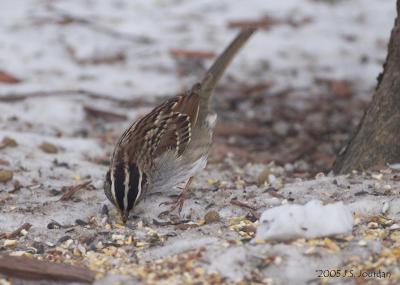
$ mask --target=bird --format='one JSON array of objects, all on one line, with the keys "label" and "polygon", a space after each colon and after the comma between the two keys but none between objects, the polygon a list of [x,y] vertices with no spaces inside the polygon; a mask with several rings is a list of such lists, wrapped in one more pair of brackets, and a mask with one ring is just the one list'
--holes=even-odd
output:
[{"label": "bird", "polygon": [[181,94],[166,100],[147,114],[138,119],[125,130],[118,140],[111,157],[110,166],[106,174],[104,182],[104,191],[107,198],[118,210],[125,225],[127,221],[131,210],[151,191],[164,192],[184,182],[186,185],[172,210],[179,206],[180,212],[188,190],[195,175],[205,168],[210,148],[213,141],[213,130],[215,126],[217,117],[211,106],[211,99],[216,85],[234,57],[255,31],[257,28],[243,28],[219,56],[207,71],[201,81],[194,84],[191,89]]}]

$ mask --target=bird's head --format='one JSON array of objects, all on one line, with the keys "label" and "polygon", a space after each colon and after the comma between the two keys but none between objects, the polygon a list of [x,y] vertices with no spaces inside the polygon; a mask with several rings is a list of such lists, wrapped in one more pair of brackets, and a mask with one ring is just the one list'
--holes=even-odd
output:
[{"label": "bird's head", "polygon": [[111,166],[105,177],[104,187],[104,191],[107,197],[110,201],[120,212],[123,222],[126,223],[129,213],[139,200],[146,190],[148,182],[147,179],[147,175],[143,172],[140,169],[136,164],[130,164],[118,163]]}]

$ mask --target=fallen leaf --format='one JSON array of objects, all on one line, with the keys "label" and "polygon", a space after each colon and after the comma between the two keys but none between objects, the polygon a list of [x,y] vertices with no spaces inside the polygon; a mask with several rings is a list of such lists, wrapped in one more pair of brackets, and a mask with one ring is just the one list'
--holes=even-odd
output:
[{"label": "fallen leaf", "polygon": [[0,83],[9,84],[16,84],[20,82],[20,79],[19,79],[8,73],[2,70],[0,70]]}]

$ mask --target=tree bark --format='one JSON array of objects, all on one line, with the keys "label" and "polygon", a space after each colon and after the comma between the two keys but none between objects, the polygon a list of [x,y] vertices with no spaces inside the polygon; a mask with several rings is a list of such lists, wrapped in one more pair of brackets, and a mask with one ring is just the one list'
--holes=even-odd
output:
[{"label": "tree bark", "polygon": [[55,263],[22,256],[20,257],[4,255],[0,255],[0,274],[25,280],[50,280],[67,282],[67,281],[71,282],[92,283],[95,281],[96,272],[86,268],[73,265],[59,263]]},{"label": "tree bark", "polygon": [[400,22],[399,18],[400,12],[400,0],[397,0],[397,16],[391,33],[386,61],[383,67],[383,71],[378,78],[378,84],[371,102],[366,111],[355,133],[343,152],[339,153],[332,170],[337,174],[342,174],[347,173],[353,170],[366,170],[369,168],[383,166],[389,163],[400,162]]}]

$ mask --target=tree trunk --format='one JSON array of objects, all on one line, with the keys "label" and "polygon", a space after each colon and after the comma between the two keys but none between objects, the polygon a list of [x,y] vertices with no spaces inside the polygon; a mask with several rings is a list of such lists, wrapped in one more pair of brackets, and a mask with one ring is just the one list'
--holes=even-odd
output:
[{"label": "tree trunk", "polygon": [[337,174],[347,173],[353,170],[364,170],[376,166],[383,166],[388,163],[400,162],[400,19],[400,0],[397,0],[397,17],[391,35],[388,47],[388,54],[383,68],[383,72],[378,76],[378,85],[372,100],[361,121],[356,131],[344,151],[339,154],[333,167],[333,171]]}]

